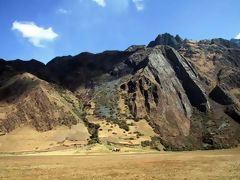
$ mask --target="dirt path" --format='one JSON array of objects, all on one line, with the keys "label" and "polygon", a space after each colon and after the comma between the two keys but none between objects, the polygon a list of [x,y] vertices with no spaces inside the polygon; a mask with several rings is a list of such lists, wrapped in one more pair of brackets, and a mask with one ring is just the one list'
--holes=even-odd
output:
[{"label": "dirt path", "polygon": [[240,179],[240,149],[233,149],[231,150],[207,151],[183,152],[166,152],[150,154],[106,154],[102,155],[80,156],[75,155],[61,156],[0,156],[0,179],[217,179]]}]

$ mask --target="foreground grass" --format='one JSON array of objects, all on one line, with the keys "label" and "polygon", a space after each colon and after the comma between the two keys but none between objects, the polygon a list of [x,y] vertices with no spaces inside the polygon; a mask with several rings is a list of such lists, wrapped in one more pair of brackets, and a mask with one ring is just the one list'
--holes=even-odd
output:
[{"label": "foreground grass", "polygon": [[87,156],[71,155],[53,156],[49,155],[23,156],[0,156],[0,179],[217,179],[240,179],[240,149],[233,149],[231,150],[205,151],[185,152],[167,152],[147,154],[117,154],[112,153]]}]

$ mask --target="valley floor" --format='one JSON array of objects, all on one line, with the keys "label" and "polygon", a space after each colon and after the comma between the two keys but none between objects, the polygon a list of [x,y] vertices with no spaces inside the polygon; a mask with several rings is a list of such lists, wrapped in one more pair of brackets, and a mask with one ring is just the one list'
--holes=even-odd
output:
[{"label": "valley floor", "polygon": [[64,153],[45,153],[18,155],[0,155],[0,179],[172,179],[226,179],[240,179],[240,149],[205,151],[181,152],[170,152],[128,153],[94,153],[86,155],[68,153],[68,150]]}]

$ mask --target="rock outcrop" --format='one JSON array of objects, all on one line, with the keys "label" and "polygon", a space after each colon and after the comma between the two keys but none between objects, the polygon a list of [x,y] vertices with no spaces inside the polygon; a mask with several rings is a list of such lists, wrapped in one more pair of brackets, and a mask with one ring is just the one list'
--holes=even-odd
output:
[{"label": "rock outcrop", "polygon": [[175,37],[168,33],[164,33],[166,34],[161,34],[157,36],[157,38],[153,41],[151,41],[148,45],[148,47],[153,47],[159,45],[167,45],[172,47],[176,49],[179,49],[180,48],[182,43],[183,43],[183,39],[178,35],[175,36]]}]

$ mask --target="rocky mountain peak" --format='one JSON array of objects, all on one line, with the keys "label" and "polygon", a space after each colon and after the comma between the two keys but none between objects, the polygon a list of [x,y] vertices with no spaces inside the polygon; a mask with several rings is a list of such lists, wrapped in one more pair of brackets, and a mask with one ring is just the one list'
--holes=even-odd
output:
[{"label": "rocky mountain peak", "polygon": [[148,46],[149,47],[153,47],[159,45],[167,45],[172,47],[176,49],[179,49],[183,40],[179,35],[174,36],[168,33],[166,33],[158,35],[156,39],[155,40],[150,42]]}]

